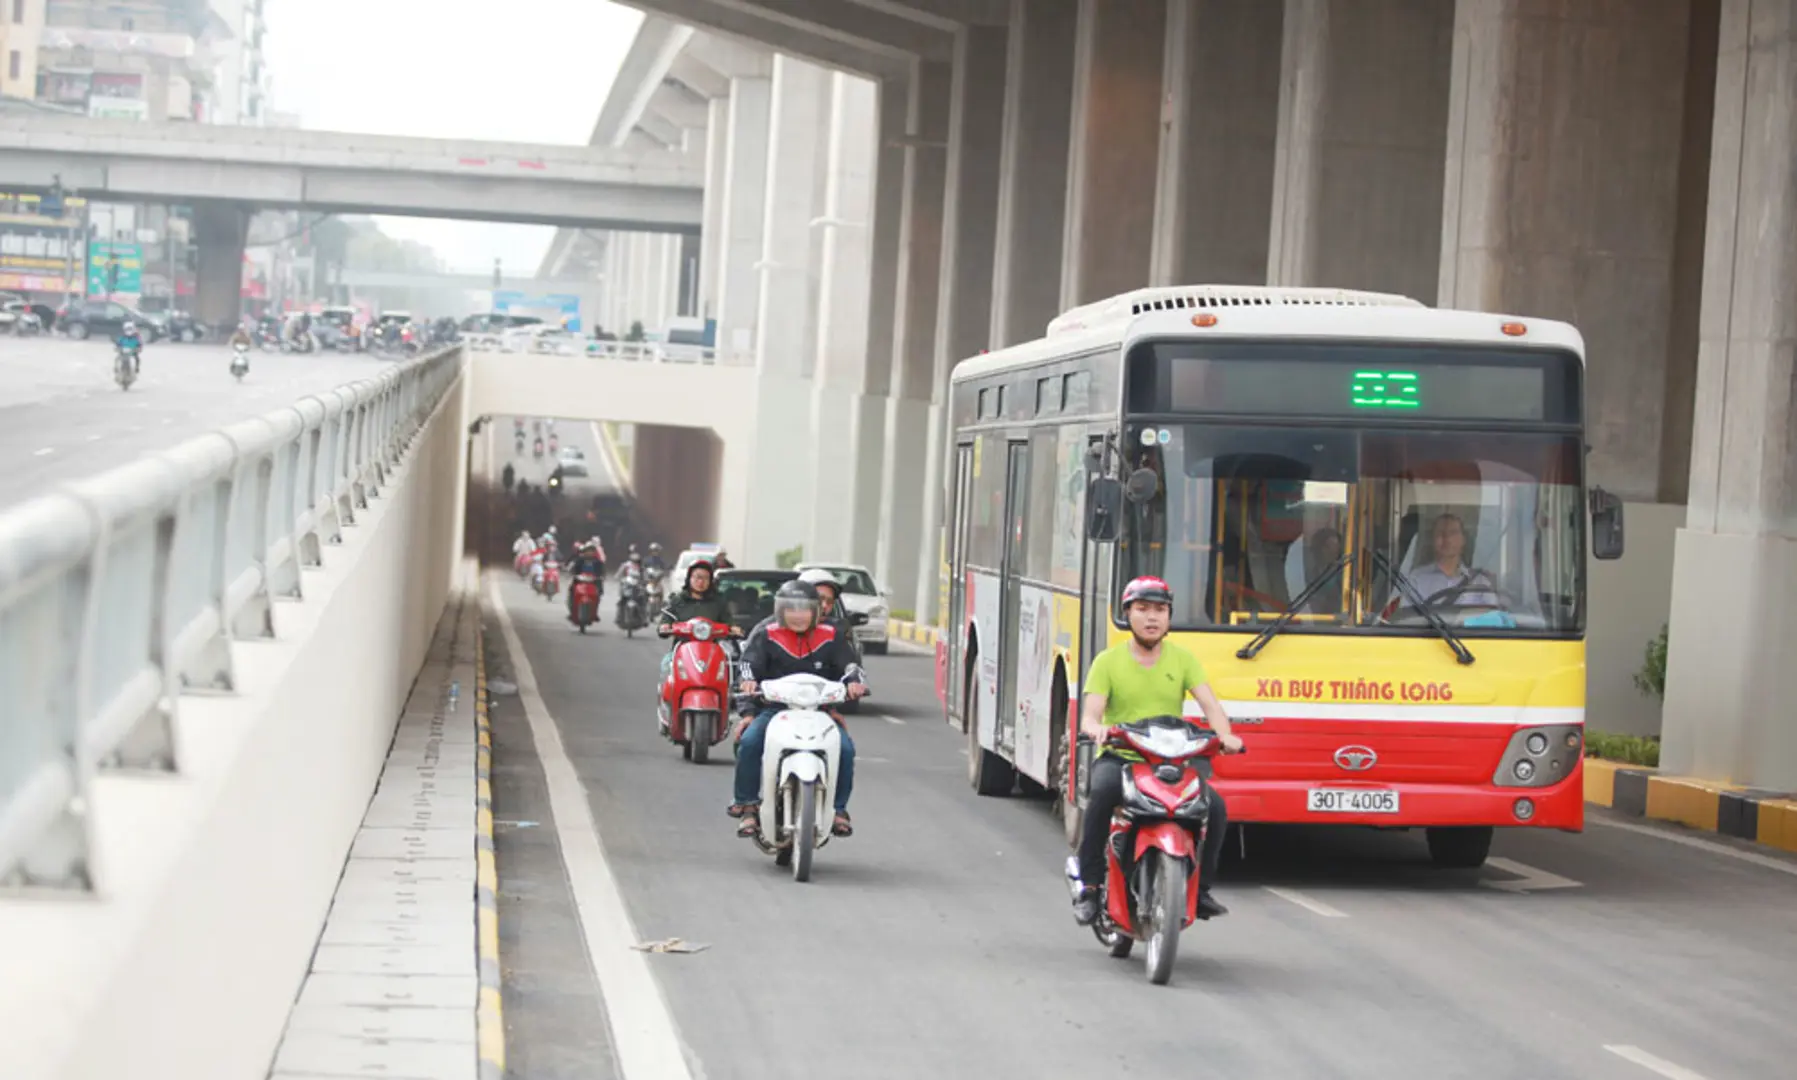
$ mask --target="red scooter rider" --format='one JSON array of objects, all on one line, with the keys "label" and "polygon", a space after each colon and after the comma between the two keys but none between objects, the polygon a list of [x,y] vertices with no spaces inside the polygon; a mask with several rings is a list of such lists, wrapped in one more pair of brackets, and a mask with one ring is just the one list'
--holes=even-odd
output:
[{"label": "red scooter rider", "polygon": [[[1103,744],[1105,726],[1181,714],[1188,693],[1196,700],[1225,752],[1241,751],[1243,741],[1231,732],[1229,718],[1213,691],[1201,662],[1184,647],[1164,641],[1170,626],[1173,597],[1169,585],[1159,578],[1139,577],[1127,583],[1121,598],[1132,638],[1103,651],[1092,662],[1083,687],[1080,733],[1102,744],[1089,772],[1088,798],[1078,856],[1081,887],[1074,900],[1075,918],[1083,926],[1098,918],[1101,883],[1106,875],[1105,847],[1114,813],[1123,800],[1122,776],[1125,760],[1139,760],[1139,754]],[[1227,910],[1210,893],[1228,824],[1223,798],[1211,790],[1207,828],[1202,854],[1198,914],[1201,919],[1227,914]]]}]

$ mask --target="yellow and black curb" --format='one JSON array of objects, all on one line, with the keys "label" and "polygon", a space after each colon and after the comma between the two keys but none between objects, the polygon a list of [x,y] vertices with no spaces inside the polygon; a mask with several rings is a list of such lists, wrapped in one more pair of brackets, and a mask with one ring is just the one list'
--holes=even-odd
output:
[{"label": "yellow and black curb", "polygon": [[477,733],[476,772],[477,783],[476,852],[477,942],[478,968],[477,1037],[480,1080],[503,1080],[505,1073],[505,1043],[501,994],[497,900],[497,883],[492,806],[491,773],[492,743],[483,631],[476,638],[476,691],[475,702]]},{"label": "yellow and black curb", "polygon": [[920,625],[906,620],[888,619],[889,638],[929,647],[933,647],[939,642],[940,632],[934,627]]},{"label": "yellow and black curb", "polygon": [[1584,800],[1628,815],[1678,823],[1697,830],[1753,841],[1797,854],[1797,800],[1789,793],[1767,791],[1684,777],[1662,775],[1654,768],[1589,758],[1584,761]]}]

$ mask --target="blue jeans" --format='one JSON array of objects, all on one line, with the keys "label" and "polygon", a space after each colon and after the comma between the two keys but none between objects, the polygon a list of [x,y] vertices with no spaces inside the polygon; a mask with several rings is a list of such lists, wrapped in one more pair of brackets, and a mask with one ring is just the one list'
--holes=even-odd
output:
[{"label": "blue jeans", "polygon": [[[760,805],[759,788],[766,730],[773,717],[784,710],[780,706],[769,706],[758,712],[741,738],[735,769],[734,802],[741,805]],[[839,726],[840,738],[839,773],[836,782],[835,811],[845,812],[853,789],[855,748],[846,730]]]}]

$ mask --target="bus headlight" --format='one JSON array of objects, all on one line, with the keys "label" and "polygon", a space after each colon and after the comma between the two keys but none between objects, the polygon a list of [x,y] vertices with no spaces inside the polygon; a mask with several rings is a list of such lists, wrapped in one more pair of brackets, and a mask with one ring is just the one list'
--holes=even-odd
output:
[{"label": "bus headlight", "polygon": [[1492,784],[1502,787],[1544,787],[1572,777],[1577,767],[1583,742],[1581,725],[1544,725],[1516,729],[1493,773]]}]

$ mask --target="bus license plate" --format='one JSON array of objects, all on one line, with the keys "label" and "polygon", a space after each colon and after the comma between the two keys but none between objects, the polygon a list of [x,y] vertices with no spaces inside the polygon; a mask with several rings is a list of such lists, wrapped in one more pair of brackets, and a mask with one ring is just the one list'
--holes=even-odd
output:
[{"label": "bus license plate", "polygon": [[1329,813],[1364,813],[1395,814],[1399,812],[1399,792],[1391,790],[1355,789],[1323,789],[1309,789],[1307,809],[1312,812]]}]

